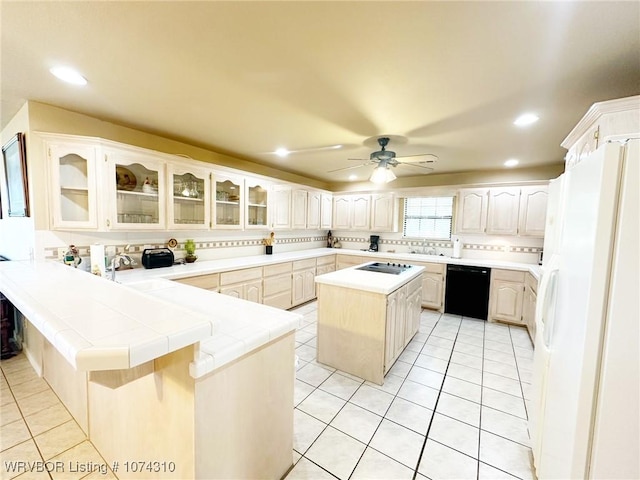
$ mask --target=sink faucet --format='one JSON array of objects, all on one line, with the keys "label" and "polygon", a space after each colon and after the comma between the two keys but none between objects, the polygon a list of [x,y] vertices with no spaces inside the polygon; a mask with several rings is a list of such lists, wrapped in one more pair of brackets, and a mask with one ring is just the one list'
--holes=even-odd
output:
[{"label": "sink faucet", "polygon": [[115,282],[116,276],[116,269],[123,265],[131,268],[138,263],[129,256],[130,255],[124,254],[116,254],[111,261],[110,266],[107,270],[111,273],[110,280]]}]

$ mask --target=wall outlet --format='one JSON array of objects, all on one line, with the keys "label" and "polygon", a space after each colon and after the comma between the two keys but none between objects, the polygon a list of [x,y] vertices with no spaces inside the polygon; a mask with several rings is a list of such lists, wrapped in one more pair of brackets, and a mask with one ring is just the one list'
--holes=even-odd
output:
[{"label": "wall outlet", "polygon": [[64,257],[68,249],[65,247],[58,247],[57,254],[58,260],[63,261],[64,259]]}]

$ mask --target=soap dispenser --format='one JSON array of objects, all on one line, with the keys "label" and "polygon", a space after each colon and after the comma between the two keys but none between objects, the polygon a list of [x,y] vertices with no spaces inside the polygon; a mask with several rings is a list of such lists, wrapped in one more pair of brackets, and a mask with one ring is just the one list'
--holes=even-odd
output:
[{"label": "soap dispenser", "polygon": [[462,243],[459,238],[456,238],[453,243],[453,251],[452,258],[456,258],[457,259],[461,258]]}]

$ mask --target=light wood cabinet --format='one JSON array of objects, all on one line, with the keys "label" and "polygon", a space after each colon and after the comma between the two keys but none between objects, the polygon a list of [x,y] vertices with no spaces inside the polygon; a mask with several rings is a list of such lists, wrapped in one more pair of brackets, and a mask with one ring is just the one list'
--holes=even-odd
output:
[{"label": "light wood cabinet", "polygon": [[168,184],[167,188],[168,200],[168,225],[170,229],[187,229],[191,230],[202,229],[209,229],[211,225],[211,192],[210,171],[196,168],[190,165],[175,164],[169,163],[167,167]]},{"label": "light wood cabinet", "polygon": [[220,293],[242,299],[252,301],[258,303],[262,303],[262,292],[263,272],[262,267],[253,268],[223,272],[220,275]]},{"label": "light wood cabinet", "polygon": [[420,324],[420,318],[422,310],[421,305],[422,301],[421,282],[415,282],[409,285],[407,293],[407,303],[405,323],[405,336],[403,349],[410,342],[414,335],[418,332]]},{"label": "light wood cabinet", "polygon": [[293,262],[292,287],[292,307],[306,302],[316,298],[315,286],[316,266],[316,258],[301,260]]},{"label": "light wood cabinet", "polygon": [[213,203],[212,222],[215,229],[241,229],[244,224],[244,181],[242,177],[225,174],[213,171],[213,185],[215,200]]},{"label": "light wood cabinet", "polygon": [[351,229],[351,196],[335,196],[333,199],[333,228],[339,230]]},{"label": "light wood cabinet", "polygon": [[107,206],[107,226],[112,229],[143,230],[155,230],[166,229],[166,186],[165,177],[166,161],[162,156],[135,150],[108,148],[105,150],[106,166],[106,185],[110,196]]},{"label": "light wood cabinet", "polygon": [[326,273],[332,272],[336,270],[336,259],[334,255],[329,256],[318,257],[316,261],[316,275],[322,275]]},{"label": "light wood cabinet", "polygon": [[291,187],[287,186],[276,185],[272,189],[271,196],[272,194],[272,206],[271,204],[272,215],[271,228],[276,229],[287,229],[291,227]]},{"label": "light wood cabinet", "polygon": [[419,327],[421,309],[420,305],[422,282],[420,278],[416,278],[397,290],[393,292],[387,297],[386,322],[385,332],[386,336],[385,341],[385,358],[384,371],[385,375],[400,355],[406,346],[417,332]]},{"label": "light wood cabinet", "polygon": [[[320,229],[321,227],[322,196],[323,195],[321,192],[313,191],[309,191],[307,194],[307,205],[306,228],[309,229]],[[329,229],[330,227],[330,219],[329,221]]]},{"label": "light wood cabinet", "polygon": [[263,180],[249,178],[245,178],[245,196],[246,200],[245,207],[245,229],[263,229],[269,225],[268,198],[268,194],[270,185]]},{"label": "light wood cabinet", "polygon": [[489,189],[467,189],[458,191],[457,206],[457,234],[481,234],[485,233],[487,216],[488,194]]},{"label": "light wood cabinet", "polygon": [[291,308],[292,304],[292,262],[279,263],[281,264],[268,265],[263,267],[263,299],[262,303],[276,308],[287,309]]},{"label": "light wood cabinet", "polygon": [[424,270],[422,276],[422,287],[421,306],[427,308],[442,311],[444,304],[444,290],[445,280],[446,264],[442,263],[433,263],[411,262],[412,265],[423,266]]},{"label": "light wood cabinet", "polygon": [[291,223],[291,228],[296,229],[303,229],[307,228],[308,202],[308,194],[307,190],[295,189],[292,192],[292,200],[291,204],[292,208]]},{"label": "light wood cabinet", "polygon": [[326,193],[321,193],[321,216],[320,229],[328,229],[332,228],[333,208],[333,195]]},{"label": "light wood cabinet", "polygon": [[522,312],[524,297],[524,292],[525,272],[519,271],[492,269],[491,276],[489,317],[491,321],[500,321],[518,324],[523,324]]},{"label": "light wood cabinet", "polygon": [[395,195],[387,193],[382,194],[375,194],[371,195],[371,224],[370,229],[375,232],[392,232],[397,231],[397,215],[398,203]]},{"label": "light wood cabinet", "polygon": [[94,145],[48,137],[45,146],[49,162],[51,189],[51,228],[56,229],[98,229],[98,207],[97,174],[99,165],[98,160],[98,148]]},{"label": "light wood cabinet", "polygon": [[520,188],[502,188],[500,189],[490,189],[488,203],[486,231],[487,234],[504,235],[516,235],[518,232],[519,206],[520,196]]},{"label": "light wood cabinet", "polygon": [[333,222],[333,228],[337,230],[363,230],[368,231],[370,228],[370,218],[371,212],[370,195],[365,194],[359,195],[342,195],[334,197]]},{"label": "light wood cabinet", "polygon": [[345,255],[338,254],[336,260],[336,270],[339,270],[364,263],[370,262],[375,260],[370,257]]},{"label": "light wood cabinet", "polygon": [[219,290],[219,273],[209,274],[177,279],[176,282],[208,290],[218,292]]},{"label": "light wood cabinet", "polygon": [[546,186],[539,186],[525,187],[521,188],[519,212],[518,234],[524,236],[530,236],[543,237],[545,230],[546,215],[548,196],[548,187]]}]

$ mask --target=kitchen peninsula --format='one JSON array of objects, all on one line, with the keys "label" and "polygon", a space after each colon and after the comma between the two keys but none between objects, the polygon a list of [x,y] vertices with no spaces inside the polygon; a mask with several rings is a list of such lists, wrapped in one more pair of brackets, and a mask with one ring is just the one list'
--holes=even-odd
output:
[{"label": "kitchen peninsula", "polygon": [[381,385],[384,381],[384,376],[418,330],[421,310],[422,274],[425,267],[374,262],[341,270],[316,277],[318,305],[318,362],[322,363]]},{"label": "kitchen peninsula", "polygon": [[188,479],[199,478],[281,478],[292,465],[294,348],[294,332],[300,321],[299,315],[158,278],[123,285],[53,262],[0,262],[0,290],[25,316],[25,351],[36,371],[43,376],[108,463],[154,462],[151,469],[119,471],[120,478]]}]

